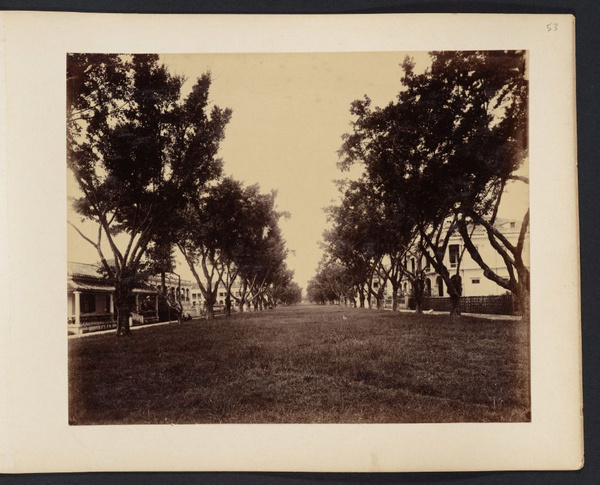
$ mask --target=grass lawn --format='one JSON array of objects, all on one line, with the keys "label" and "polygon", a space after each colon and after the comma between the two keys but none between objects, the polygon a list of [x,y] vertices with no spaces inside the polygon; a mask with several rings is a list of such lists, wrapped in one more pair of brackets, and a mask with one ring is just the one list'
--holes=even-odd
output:
[{"label": "grass lawn", "polygon": [[530,421],[528,336],[523,322],[495,321],[465,317],[453,322],[448,316],[420,315],[338,307],[295,306],[256,313],[237,314],[231,318],[160,326],[135,331],[131,338],[117,338],[113,335],[98,335],[69,341],[69,415],[71,424],[200,423],[377,423]]}]

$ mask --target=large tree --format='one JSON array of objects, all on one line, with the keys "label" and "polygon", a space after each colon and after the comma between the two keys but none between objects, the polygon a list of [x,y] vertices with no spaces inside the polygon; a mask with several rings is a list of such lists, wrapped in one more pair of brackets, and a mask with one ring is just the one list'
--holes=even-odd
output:
[{"label": "large tree", "polygon": [[378,215],[379,207],[371,192],[366,189],[367,184],[358,182],[342,181],[337,185],[342,195],[340,204],[327,208],[328,219],[332,227],[323,233],[325,253],[333,260],[341,264],[348,270],[359,295],[360,306],[364,307],[365,299],[370,303],[373,297],[380,301],[380,295],[373,287],[373,282],[376,276],[385,276],[381,270],[381,263],[385,252],[382,244],[380,219]]},{"label": "large tree", "polygon": [[[241,311],[246,303],[253,302],[256,308],[264,306],[267,299],[277,287],[292,280],[292,276],[286,273],[284,263],[287,251],[277,223],[283,214],[275,210],[276,193],[260,194],[258,185],[243,187],[241,183],[228,176],[191,199],[182,213],[173,235],[205,299],[207,319],[214,319],[214,308],[219,287],[224,287],[226,291],[225,305],[227,314],[231,313],[232,299],[238,302]],[[237,295],[231,293],[236,280],[242,283]]]},{"label": "large tree", "polygon": [[[528,212],[524,219],[518,244],[512,244],[496,229],[495,220],[502,195],[507,184],[512,180],[527,181],[518,173],[527,155],[527,87],[525,53],[512,51],[484,51],[480,52],[434,52],[430,54],[432,64],[422,73],[417,73],[413,62],[408,57],[403,64],[405,73],[397,100],[382,108],[371,108],[369,98],[353,102],[351,111],[356,116],[352,133],[346,136],[342,149],[340,167],[346,168],[355,163],[364,164],[366,178],[386,197],[387,203],[395,204],[412,217],[417,228],[424,248],[423,254],[444,281],[453,304],[452,313],[457,315],[462,287],[459,275],[446,266],[445,257],[451,236],[460,232],[471,255],[484,269],[484,274],[521,298],[528,293],[529,276],[522,257],[528,222]],[[506,281],[486,266],[469,238],[474,224],[483,225],[489,233],[492,246],[503,256],[511,276]]]},{"label": "large tree", "polygon": [[[83,217],[98,224],[97,237],[89,236],[71,222],[81,236],[97,250],[104,271],[115,286],[115,301],[118,318],[117,335],[129,335],[130,296],[143,268],[146,251],[158,232],[163,232],[171,214],[181,209],[188,197],[221,173],[221,164],[216,155],[231,111],[209,106],[208,94],[211,81],[208,74],[199,78],[186,99],[181,99],[182,78],[171,74],[155,55],[112,55],[74,54],[67,57],[67,125],[68,165],[74,175],[82,194],[74,203],[75,210]],[[105,244],[109,249],[111,257],[105,256]]]},{"label": "large tree", "polygon": [[[257,247],[248,264],[243,268],[242,275],[249,291],[246,301],[254,306],[255,310],[263,309],[269,302],[271,290],[283,283],[288,279],[287,267],[285,262],[288,252],[279,226],[275,224],[265,229],[263,236],[258,242]],[[279,216],[272,221],[276,222]]]}]

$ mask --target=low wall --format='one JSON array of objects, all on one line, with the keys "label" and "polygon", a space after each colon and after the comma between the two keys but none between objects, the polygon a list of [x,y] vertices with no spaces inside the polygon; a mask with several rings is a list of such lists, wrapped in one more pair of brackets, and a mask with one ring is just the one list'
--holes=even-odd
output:
[{"label": "low wall", "polygon": [[[68,333],[77,335],[82,334],[113,329],[117,328],[116,314],[85,314],[80,316],[80,325],[74,324],[74,317],[69,317],[67,326]],[[157,323],[159,320],[154,311],[145,311],[138,315],[139,319],[130,317],[130,325],[131,327]]]},{"label": "low wall", "polygon": [[[518,315],[519,312],[517,300],[509,293],[504,295],[479,296],[461,297],[460,302],[461,313],[474,313],[504,315]],[[423,310],[446,311],[451,311],[451,301],[449,297],[423,297]],[[415,300],[412,296],[409,301],[409,309],[415,309]]]}]

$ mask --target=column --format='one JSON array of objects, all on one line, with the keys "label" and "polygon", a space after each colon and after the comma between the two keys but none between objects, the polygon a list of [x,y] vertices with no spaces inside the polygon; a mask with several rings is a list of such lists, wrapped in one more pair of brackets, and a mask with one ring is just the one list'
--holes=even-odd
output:
[{"label": "column", "polygon": [[115,320],[114,315],[114,298],[112,293],[108,296],[110,297],[109,306],[109,311],[111,315],[111,322],[113,322]]},{"label": "column", "polygon": [[158,317],[159,313],[159,296],[157,293],[155,296],[155,309],[156,317]]},{"label": "column", "polygon": [[75,325],[79,326],[80,324],[80,294],[79,290],[74,292],[75,300]]},{"label": "column", "polygon": [[139,298],[139,294],[136,294],[135,297],[135,303],[136,313],[139,313],[140,311]]}]

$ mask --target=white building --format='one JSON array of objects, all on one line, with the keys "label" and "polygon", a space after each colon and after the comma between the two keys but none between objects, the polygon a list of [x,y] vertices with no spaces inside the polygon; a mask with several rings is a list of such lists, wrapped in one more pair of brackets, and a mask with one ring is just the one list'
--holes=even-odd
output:
[{"label": "white building", "polygon": [[[456,274],[456,268],[462,280],[462,297],[489,296],[496,296],[506,294],[507,290],[484,276],[482,268],[472,258],[465,246],[462,237],[457,233],[450,237],[448,247],[444,259],[444,263],[451,275]],[[507,268],[502,257],[491,245],[485,228],[477,226],[472,233],[471,239],[486,264],[498,275],[505,278],[509,276]],[[434,297],[448,297],[448,291],[443,280],[428,263],[425,257],[422,256],[421,265],[425,273],[425,296]],[[519,237],[521,225],[519,221],[504,219],[498,219],[495,226],[510,243],[516,245]],[[407,306],[413,290],[409,277],[403,277],[400,286],[399,303],[403,306]],[[409,271],[414,272],[418,265],[418,255],[410,255],[405,263]],[[523,258],[525,265],[529,267],[529,231],[526,231]],[[392,288],[388,281],[386,288],[386,303],[391,300]]]}]

